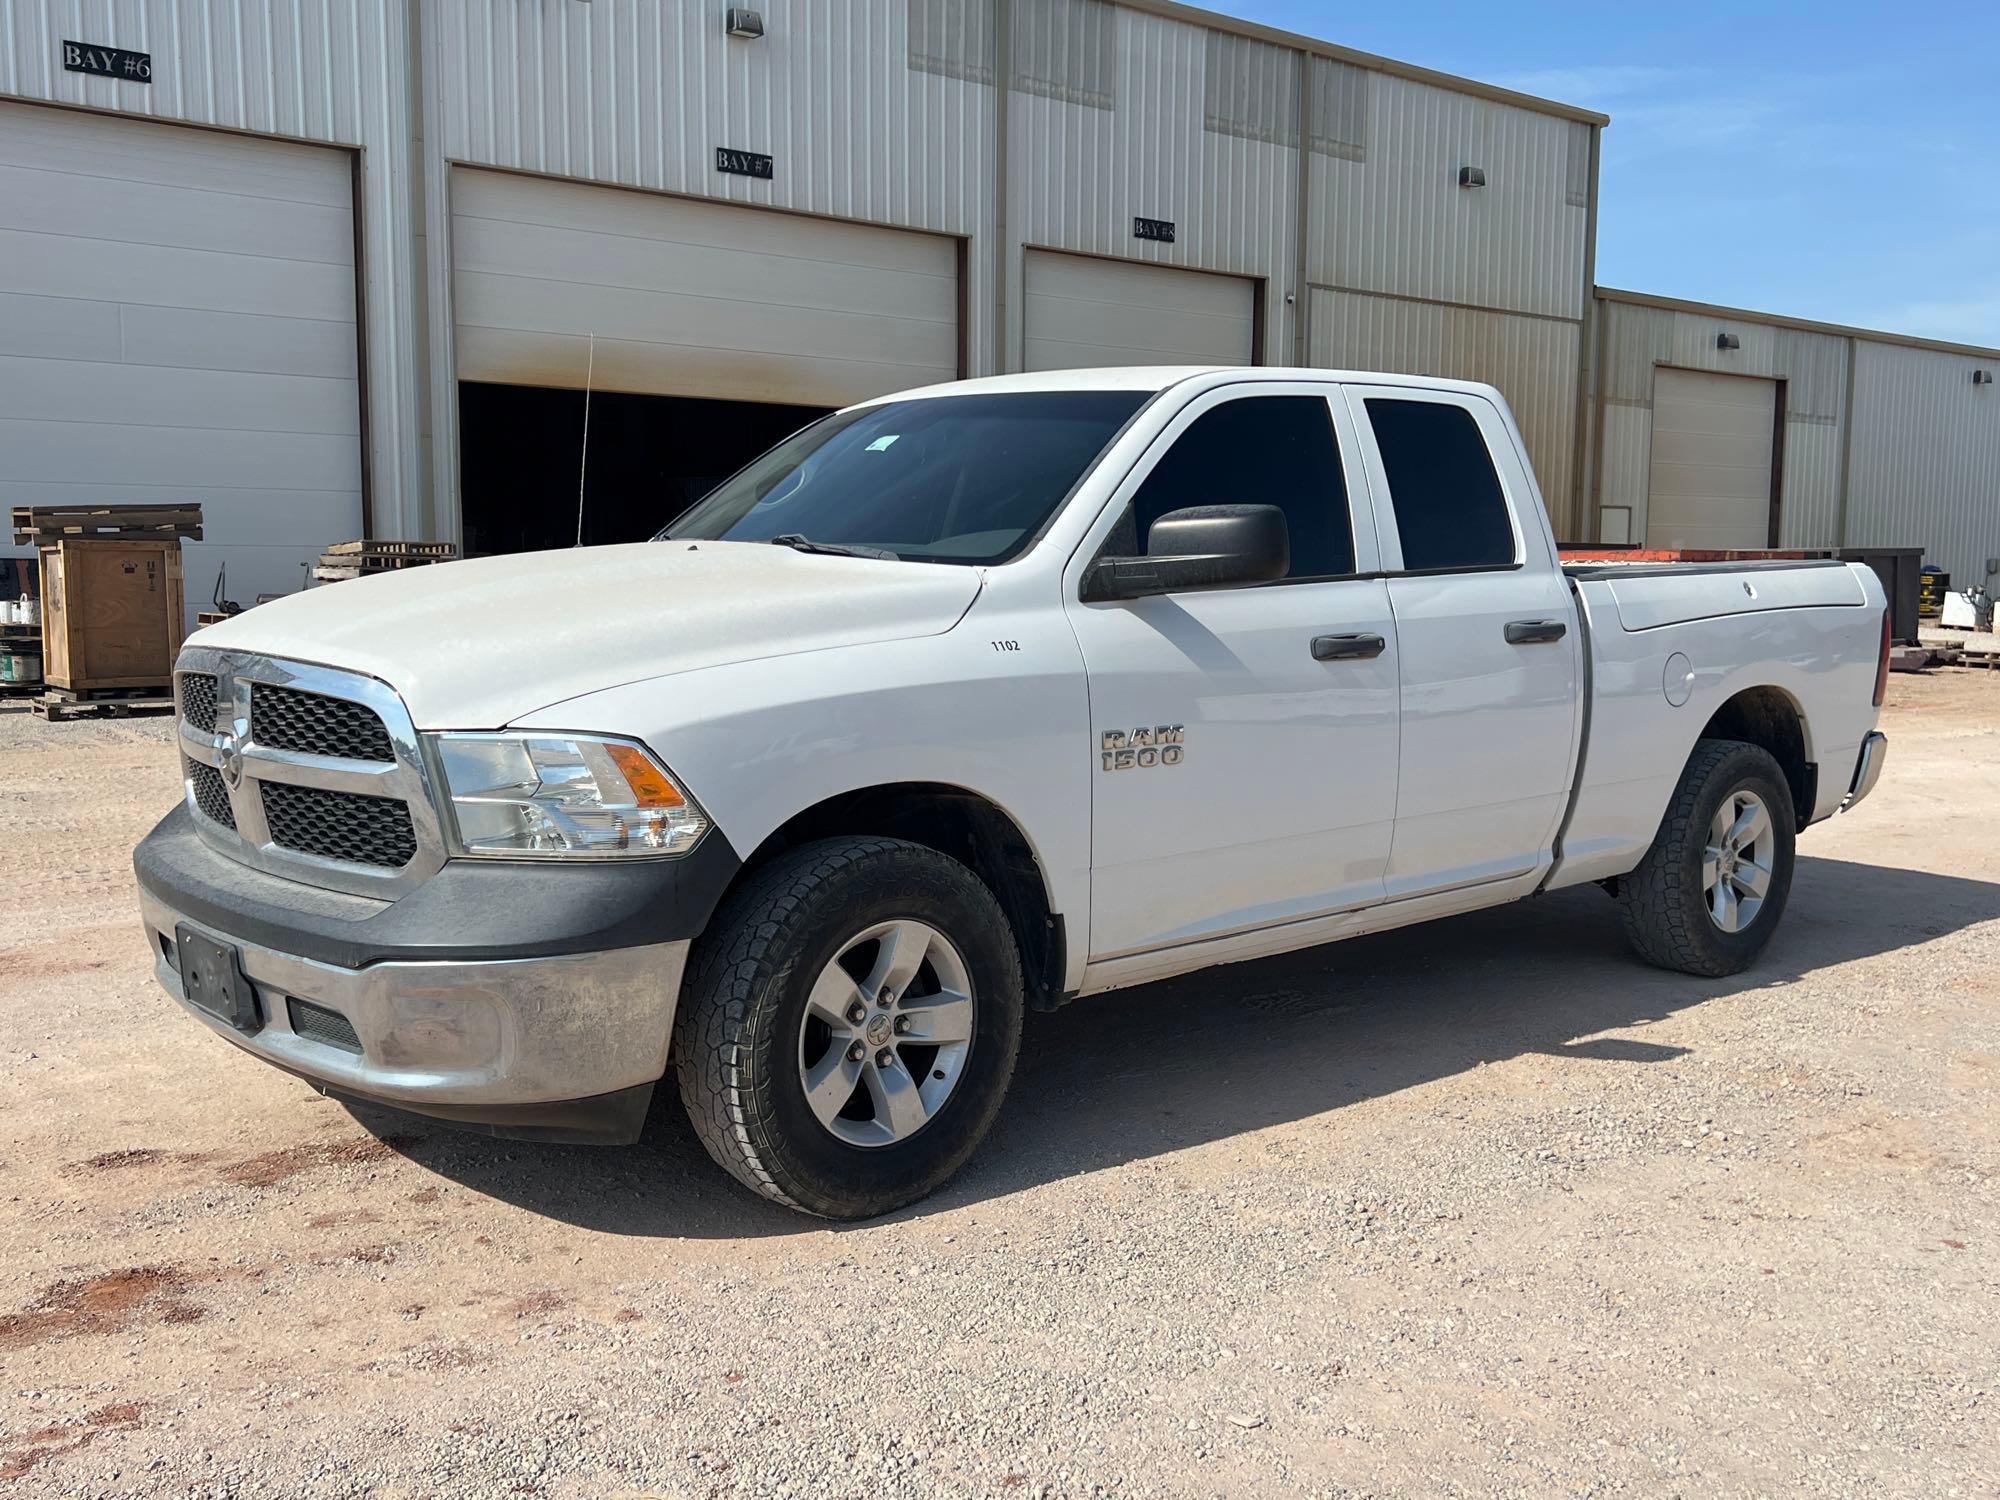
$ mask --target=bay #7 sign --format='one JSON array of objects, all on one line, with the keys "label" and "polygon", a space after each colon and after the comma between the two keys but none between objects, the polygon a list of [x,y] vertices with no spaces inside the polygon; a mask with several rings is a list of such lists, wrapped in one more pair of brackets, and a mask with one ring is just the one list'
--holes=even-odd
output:
[{"label": "bay #7 sign", "polygon": [[151,83],[151,56],[147,53],[65,40],[61,43],[63,67],[68,71],[143,83]]}]

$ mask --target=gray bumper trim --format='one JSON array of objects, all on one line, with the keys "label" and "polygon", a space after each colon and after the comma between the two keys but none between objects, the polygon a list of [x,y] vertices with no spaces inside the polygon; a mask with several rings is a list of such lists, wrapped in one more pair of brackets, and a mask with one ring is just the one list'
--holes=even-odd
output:
[{"label": "gray bumper trim", "polygon": [[1871,793],[1880,777],[1886,758],[1887,736],[1879,731],[1871,731],[1864,739],[1857,758],[1856,767],[1850,788],[1841,805],[1841,811],[1849,810]]},{"label": "gray bumper trim", "polygon": [[[353,970],[291,955],[197,923],[197,929],[238,948],[244,972],[258,991],[263,1026],[245,1033],[186,1001],[177,970],[161,948],[185,918],[142,889],[142,913],[160,984],[191,1014],[240,1047],[330,1090],[419,1111],[433,1104],[471,1121],[475,1115],[459,1107],[493,1106],[503,1115],[509,1107],[580,1100],[652,1084],[663,1076],[688,943],[681,941],[553,957],[464,962],[434,961],[384,962]],[[283,996],[310,1001],[344,1015],[361,1042],[361,1054],[294,1033]]]}]

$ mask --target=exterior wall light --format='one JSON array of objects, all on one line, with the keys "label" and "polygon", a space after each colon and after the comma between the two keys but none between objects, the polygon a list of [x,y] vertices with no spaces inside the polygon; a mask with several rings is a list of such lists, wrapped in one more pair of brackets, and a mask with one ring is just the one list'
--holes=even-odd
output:
[{"label": "exterior wall light", "polygon": [[761,39],[765,34],[765,25],[761,12],[743,7],[730,7],[726,14],[726,28],[728,36],[745,39]]},{"label": "exterior wall light", "polygon": [[1484,188],[1487,184],[1487,176],[1484,168],[1475,166],[1461,166],[1458,176],[1458,187],[1463,188]]},{"label": "exterior wall light", "polygon": [[1717,334],[1716,341],[1716,349],[1723,351],[1734,351],[1740,349],[1740,338],[1734,334],[1725,332]]}]

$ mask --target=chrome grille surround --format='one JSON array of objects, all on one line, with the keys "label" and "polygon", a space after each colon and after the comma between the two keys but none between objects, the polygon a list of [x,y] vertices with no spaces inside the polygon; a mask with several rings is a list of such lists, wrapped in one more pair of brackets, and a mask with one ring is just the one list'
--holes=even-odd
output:
[{"label": "chrome grille surround", "polygon": [[[182,674],[205,673],[216,678],[216,728],[210,732],[182,717],[177,724],[181,750],[191,763],[214,768],[224,784],[235,823],[233,831],[201,813],[191,766],[183,783],[198,835],[219,853],[267,873],[319,887],[389,900],[425,881],[443,865],[446,855],[429,764],[406,707],[393,689],[376,679],[357,673],[249,653],[189,645],[176,666]],[[401,802],[407,810],[416,853],[399,868],[332,858],[283,847],[273,840],[261,790],[267,782]],[[260,744],[255,737],[250,705],[257,685],[290,689],[360,705],[380,719],[393,759],[377,761],[310,753]]]}]

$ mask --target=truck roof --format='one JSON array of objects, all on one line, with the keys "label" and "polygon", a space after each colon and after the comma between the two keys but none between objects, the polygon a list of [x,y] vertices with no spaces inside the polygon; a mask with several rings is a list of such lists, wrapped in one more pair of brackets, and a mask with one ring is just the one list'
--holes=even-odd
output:
[{"label": "truck roof", "polygon": [[891,393],[854,405],[865,406],[892,400],[921,399],[958,395],[1101,390],[1157,392],[1187,381],[1214,377],[1242,380],[1318,380],[1358,383],[1392,382],[1399,385],[1493,396],[1499,394],[1491,384],[1403,373],[1276,366],[1192,365],[1079,368],[973,378]]}]

